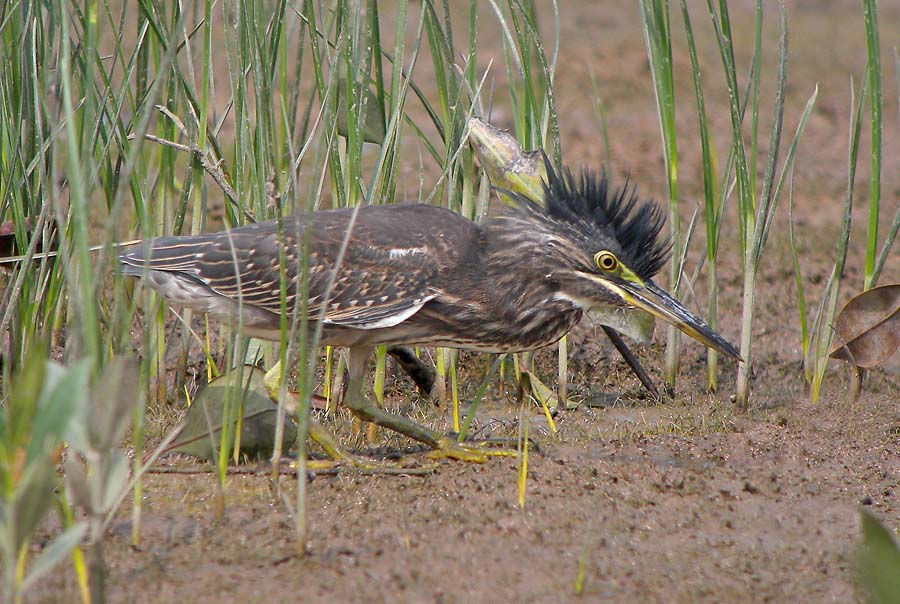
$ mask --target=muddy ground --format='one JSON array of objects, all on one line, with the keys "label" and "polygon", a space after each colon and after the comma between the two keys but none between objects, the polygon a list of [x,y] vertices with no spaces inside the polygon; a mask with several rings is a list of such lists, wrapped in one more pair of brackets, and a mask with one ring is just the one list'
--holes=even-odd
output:
[{"label": "muddy ground", "polygon": [[[580,597],[589,602],[845,602],[860,600],[853,573],[861,507],[867,507],[895,531],[900,525],[900,411],[897,394],[897,362],[873,373],[857,403],[844,402],[849,373],[842,367],[831,367],[821,403],[810,403],[802,374],[796,295],[783,206],[780,210],[758,282],[754,349],[755,391],[750,412],[738,413],[728,398],[734,389],[734,364],[722,362],[718,394],[705,392],[705,353],[694,343],[684,345],[675,401],[661,405],[647,401],[616,355],[585,326],[574,340],[572,390],[585,400],[599,400],[601,392],[627,393],[615,406],[585,407],[557,416],[559,435],[551,436],[534,408],[532,431],[543,453],[530,456],[525,507],[517,507],[516,460],[499,458],[483,465],[446,463],[427,476],[317,475],[309,485],[309,554],[296,556],[291,516],[271,494],[265,476],[230,476],[224,520],[213,519],[215,482],[210,475],[149,474],[144,484],[144,524],[140,547],[131,547],[127,513],[113,528],[107,542],[111,602],[564,602]],[[664,198],[665,180],[655,106],[636,2],[562,2],[560,58],[556,90],[565,161],[595,166],[606,160],[588,70],[596,76],[609,132],[611,174],[631,176],[643,195]],[[807,97],[818,82],[818,101],[798,153],[794,214],[808,296],[815,304],[831,266],[845,188],[850,76],[861,82],[865,61],[862,12],[857,1],[789,2],[790,58],[785,131],[792,133]],[[900,42],[900,4],[880,3],[885,72],[885,149],[882,193],[887,225],[900,197],[900,147],[894,71],[888,50]],[[686,220],[702,196],[694,104],[679,13],[674,12],[679,103],[680,171]],[[709,94],[706,102],[723,158],[729,117],[717,57],[702,2],[691,2]],[[737,264],[734,217],[728,216],[721,255],[721,332],[732,341],[738,340],[741,278]],[[79,592],[71,568],[62,567],[28,598],[33,602],[75,602]],[[447,429],[446,410],[414,398],[410,384],[398,377],[390,403]],[[503,62],[494,18],[487,3],[481,17],[484,66],[493,51],[496,70]],[[752,2],[731,2],[737,45],[749,49],[752,36]],[[861,286],[863,233],[855,228],[845,296]],[[493,391],[486,411],[515,433],[517,408]],[[769,18],[763,62],[770,83],[776,57],[775,20]],[[657,380],[663,356],[659,333],[654,346],[639,353]],[[484,360],[468,355],[462,361],[474,383]],[[543,352],[538,363],[551,384],[554,351]],[[900,281],[895,251],[881,282]],[[868,166],[860,165],[858,199],[867,199]],[[429,81],[429,60],[422,60],[416,76],[420,84]],[[508,117],[500,104],[492,119],[501,126]],[[853,215],[857,226],[865,222],[862,200]],[[763,90],[763,108],[772,105],[770,85]],[[288,477],[282,485],[289,496],[297,485]],[[738,57],[743,70],[750,58],[743,50]],[[424,456],[413,455],[411,464],[425,464]],[[767,134],[769,109],[760,120]],[[702,250],[702,233],[692,250]],[[382,21],[393,22],[386,6]]]}]

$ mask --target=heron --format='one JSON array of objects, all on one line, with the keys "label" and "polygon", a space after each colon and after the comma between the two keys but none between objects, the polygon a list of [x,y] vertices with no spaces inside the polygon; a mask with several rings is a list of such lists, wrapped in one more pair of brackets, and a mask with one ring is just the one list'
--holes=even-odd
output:
[{"label": "heron", "polygon": [[634,186],[613,187],[604,172],[555,170],[547,160],[543,204],[522,194],[508,192],[513,202],[477,222],[446,209],[422,203],[398,203],[316,211],[277,221],[261,222],[210,234],[154,238],[119,255],[122,274],[138,277],[170,302],[239,326],[247,336],[279,341],[283,311],[292,315],[304,307],[300,297],[304,270],[307,276],[305,309],[311,322],[322,316],[321,344],[347,348],[348,379],[344,403],[356,416],[424,443],[439,456],[481,462],[485,451],[370,403],[364,392],[366,366],[375,346],[429,345],[506,354],[534,350],[556,343],[592,308],[637,308],[648,312],[706,346],[739,360],[735,347],[653,281],[670,256],[672,246],[662,232],[665,222],[662,210],[654,201],[639,199]]}]

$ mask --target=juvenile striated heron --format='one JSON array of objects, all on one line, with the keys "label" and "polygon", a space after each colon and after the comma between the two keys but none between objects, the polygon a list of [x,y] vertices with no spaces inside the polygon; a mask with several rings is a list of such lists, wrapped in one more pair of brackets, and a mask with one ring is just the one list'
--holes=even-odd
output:
[{"label": "juvenile striated heron", "polygon": [[[298,310],[305,228],[309,229],[308,312],[313,321],[325,304],[322,343],[349,348],[346,404],[358,417],[404,434],[453,458],[478,459],[478,452],[418,423],[370,404],[364,395],[364,372],[374,345],[432,345],[495,352],[530,351],[556,342],[578,322],[585,310],[594,307],[637,307],[647,311],[728,357],[740,358],[734,347],[652,281],[670,254],[670,244],[660,235],[665,219],[656,203],[640,201],[632,188],[612,190],[605,175],[557,173],[548,164],[544,206],[514,193],[514,204],[477,223],[445,209],[413,203],[360,207],[341,263],[336,263],[350,224],[352,209],[327,210],[283,220],[282,236],[275,222],[259,223],[209,235],[156,238],[119,256],[124,275],[139,276],[171,302],[239,325],[248,336],[280,340],[282,284],[279,263],[283,253],[287,312]],[[336,269],[330,297],[325,299],[327,285]]]}]

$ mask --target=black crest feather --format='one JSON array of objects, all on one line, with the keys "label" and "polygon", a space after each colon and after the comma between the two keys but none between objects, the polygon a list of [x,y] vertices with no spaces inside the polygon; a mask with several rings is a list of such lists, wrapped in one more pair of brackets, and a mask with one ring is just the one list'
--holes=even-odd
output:
[{"label": "black crest feather", "polygon": [[599,230],[613,235],[627,257],[628,266],[642,279],[650,279],[661,270],[671,252],[671,243],[667,237],[661,237],[665,219],[660,206],[652,201],[641,201],[637,195],[636,188],[625,185],[612,191],[605,171],[598,174],[584,168],[577,178],[568,168],[558,175],[545,155],[547,178],[544,189],[545,201],[545,212],[556,220],[567,222],[583,231],[584,235],[588,238]]}]

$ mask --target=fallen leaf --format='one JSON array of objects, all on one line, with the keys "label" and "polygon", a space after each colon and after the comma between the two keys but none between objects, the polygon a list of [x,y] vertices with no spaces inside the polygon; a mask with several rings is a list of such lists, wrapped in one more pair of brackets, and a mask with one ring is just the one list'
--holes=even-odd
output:
[{"label": "fallen leaf", "polygon": [[900,345],[900,284],[893,284],[870,289],[856,296],[847,303],[837,316],[834,323],[836,334],[835,341],[829,354],[831,358],[848,361],[858,367],[869,368],[877,366],[883,363],[894,354]]},{"label": "fallen leaf", "polygon": [[[247,366],[231,370],[210,382],[195,398],[185,417],[185,426],[167,450],[175,451],[208,460],[214,459],[214,449],[219,447],[226,403],[235,405],[243,398],[243,405],[241,429],[241,454],[251,458],[263,458],[271,455],[274,448],[277,405],[269,396],[264,383],[264,371],[255,367]],[[283,451],[289,449],[296,438],[296,427],[290,420],[286,420],[282,442]],[[230,430],[235,430],[236,421],[232,420],[229,425]]]}]

